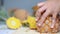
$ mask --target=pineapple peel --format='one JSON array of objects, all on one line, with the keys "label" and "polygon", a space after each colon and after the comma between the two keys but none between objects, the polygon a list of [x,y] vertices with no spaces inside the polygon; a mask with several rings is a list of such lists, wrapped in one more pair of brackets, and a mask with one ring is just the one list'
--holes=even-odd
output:
[{"label": "pineapple peel", "polygon": [[48,17],[45,21],[44,23],[41,27],[37,26],[37,31],[41,32],[41,33],[45,32],[43,33],[47,32],[48,34],[48,32],[53,33],[55,33],[59,31],[58,29],[59,27],[59,22],[57,18],[55,25],[54,24],[54,28],[52,28],[50,27],[52,23],[52,20],[54,20],[50,17]]}]

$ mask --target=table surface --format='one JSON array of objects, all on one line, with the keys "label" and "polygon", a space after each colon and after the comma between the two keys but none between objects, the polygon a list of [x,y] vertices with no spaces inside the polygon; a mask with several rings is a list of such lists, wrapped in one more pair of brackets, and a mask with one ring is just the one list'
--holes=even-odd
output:
[{"label": "table surface", "polygon": [[27,27],[21,27],[18,29],[14,30],[8,29],[6,25],[1,25],[0,28],[0,34],[38,34],[40,33],[35,30],[32,30]]},{"label": "table surface", "polygon": [[[6,25],[1,25],[0,28],[0,34],[41,34],[35,30],[32,30],[27,27],[21,27],[18,29],[14,30],[8,29]],[[60,34],[60,33],[56,33],[59,34]]]}]

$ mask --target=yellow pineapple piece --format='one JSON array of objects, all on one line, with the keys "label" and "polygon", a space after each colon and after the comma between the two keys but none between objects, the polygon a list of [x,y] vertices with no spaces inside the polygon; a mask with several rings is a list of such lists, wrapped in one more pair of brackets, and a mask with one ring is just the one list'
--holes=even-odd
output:
[{"label": "yellow pineapple piece", "polygon": [[36,22],[35,17],[28,16],[27,21],[29,23],[29,27],[32,29],[36,29]]},{"label": "yellow pineapple piece", "polygon": [[6,20],[6,25],[7,23],[8,28],[12,29],[16,29],[20,27],[21,27],[21,21],[18,19],[14,17],[11,17]]}]

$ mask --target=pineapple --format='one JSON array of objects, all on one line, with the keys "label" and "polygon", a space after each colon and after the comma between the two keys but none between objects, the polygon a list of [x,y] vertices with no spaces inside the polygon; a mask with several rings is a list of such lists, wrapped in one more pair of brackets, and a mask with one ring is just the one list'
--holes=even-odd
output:
[{"label": "pineapple", "polygon": [[52,28],[50,27],[52,23],[52,17],[47,17],[47,18],[41,27],[37,26],[37,30],[40,32],[55,32],[53,33],[58,32],[59,24],[58,20],[55,21],[57,21],[54,26],[54,28]]},{"label": "pineapple", "polygon": [[[59,26],[59,22],[57,18],[56,22],[57,21],[54,26],[54,28],[50,28],[52,23],[52,21],[53,21],[51,16],[48,16],[44,22],[41,27],[37,26],[37,31],[41,32],[45,32],[43,33],[48,32],[58,32],[59,30],[58,31]],[[39,7],[35,6],[33,8],[34,12],[34,16],[36,12]]]},{"label": "pineapple", "polygon": [[[13,9],[12,11],[11,9],[9,13],[12,14],[11,12],[13,12],[13,15],[11,15],[12,17],[8,18],[6,21],[8,27],[12,29],[16,29],[20,27],[21,25],[26,26],[26,25],[29,26],[25,23],[27,23],[27,11],[23,9]],[[13,17],[13,16],[14,16],[15,17]]]},{"label": "pineapple", "polygon": [[12,29],[16,29],[20,27],[22,26],[20,25],[22,25],[20,20],[14,17],[11,17],[6,20],[6,25],[7,23],[8,28]]},{"label": "pineapple", "polygon": [[35,30],[36,30],[36,22],[35,17],[28,16],[27,21],[29,24],[30,29]]}]

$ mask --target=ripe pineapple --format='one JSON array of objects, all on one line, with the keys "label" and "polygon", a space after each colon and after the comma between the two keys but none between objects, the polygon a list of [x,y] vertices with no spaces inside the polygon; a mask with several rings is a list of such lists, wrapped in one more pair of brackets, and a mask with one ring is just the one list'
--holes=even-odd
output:
[{"label": "ripe pineapple", "polygon": [[36,24],[35,17],[28,16],[27,21],[29,24],[29,28],[33,30],[36,30]]},{"label": "ripe pineapple", "polygon": [[41,27],[37,26],[37,30],[40,32],[58,32],[59,24],[58,20],[56,20],[57,22],[55,24],[54,28],[51,28],[52,21],[52,17],[47,17],[47,18]]},{"label": "ripe pineapple", "polygon": [[14,12],[14,16],[20,20],[21,20],[22,26],[28,26],[27,19],[28,14],[26,13],[28,13],[27,10],[23,9],[16,9]]},{"label": "ripe pineapple", "polygon": [[[9,13],[11,13],[11,14],[13,13],[13,15],[10,16],[14,16],[14,17],[11,17],[10,18],[6,20],[7,26],[12,29],[16,29],[23,25],[26,23],[26,19],[27,19],[27,11],[23,9],[13,9],[13,10],[10,10],[10,12]],[[13,12],[11,13],[11,12]],[[10,14],[9,15],[10,15]]]},{"label": "ripe pineapple", "polygon": [[[57,21],[54,26],[54,28],[51,28],[51,25],[53,20],[51,16],[48,16],[45,21],[42,25],[41,27],[37,26],[37,31],[41,32],[45,32],[43,33],[48,32],[58,32],[59,30],[58,31],[59,26],[59,22],[57,18],[56,22]],[[39,7],[35,6],[33,8],[34,12],[34,16],[36,12]]]},{"label": "ripe pineapple", "polygon": [[6,20],[6,25],[7,23],[8,28],[13,29],[17,29],[22,26],[21,21],[18,19],[14,17],[11,17]]}]

